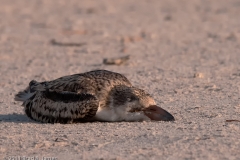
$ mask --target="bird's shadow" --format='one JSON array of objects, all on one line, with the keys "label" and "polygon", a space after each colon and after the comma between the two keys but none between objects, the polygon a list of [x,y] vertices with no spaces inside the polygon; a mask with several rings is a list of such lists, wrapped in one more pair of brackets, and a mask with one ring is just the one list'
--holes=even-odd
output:
[{"label": "bird's shadow", "polygon": [[[21,123],[40,123],[41,125],[41,122],[38,122],[31,119],[25,115],[23,114],[14,113],[12,114],[0,114],[0,123],[2,122],[6,122]],[[79,122],[77,123],[104,123],[104,122],[98,121],[81,121]],[[115,122],[106,122],[107,123],[117,123]],[[132,123],[139,123],[137,122],[129,122]]]},{"label": "bird's shadow", "polygon": [[28,118],[26,115],[22,114],[12,113],[14,114],[7,114],[3,115],[5,114],[0,114],[0,122],[7,122],[22,123],[34,123],[34,121]]},{"label": "bird's shadow", "polygon": [[[12,114],[0,114],[0,123],[2,122],[6,122],[21,123],[38,123],[42,124],[42,122],[38,122],[31,119],[25,115],[23,114],[14,113]],[[74,122],[77,123],[95,123],[100,121],[80,121],[78,122]],[[53,123],[47,123],[50,124],[55,124]],[[60,124],[64,124],[66,123],[62,123]]]}]

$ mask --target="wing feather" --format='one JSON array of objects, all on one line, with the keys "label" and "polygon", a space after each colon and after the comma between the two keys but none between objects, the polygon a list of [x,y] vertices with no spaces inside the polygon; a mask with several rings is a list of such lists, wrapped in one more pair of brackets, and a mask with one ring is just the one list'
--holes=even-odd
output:
[{"label": "wing feather", "polygon": [[71,92],[65,91],[61,92],[53,91],[46,90],[48,91],[41,91],[37,92],[35,96],[30,100],[24,102],[25,110],[26,114],[31,118],[37,121],[48,123],[70,123],[78,121],[85,120],[95,115],[97,111],[99,103],[96,97],[90,94],[85,94],[83,93],[79,94]]}]

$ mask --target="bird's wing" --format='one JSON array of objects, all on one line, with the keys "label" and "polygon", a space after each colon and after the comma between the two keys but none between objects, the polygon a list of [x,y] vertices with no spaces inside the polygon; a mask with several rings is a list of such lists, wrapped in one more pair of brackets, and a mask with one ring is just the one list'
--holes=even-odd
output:
[{"label": "bird's wing", "polygon": [[95,83],[94,79],[89,78],[77,75],[70,75],[72,76],[67,76],[56,79],[52,81],[42,82],[40,84],[45,86],[47,89],[55,91],[67,91],[77,93],[84,93],[95,94],[96,83]]},{"label": "bird's wing", "polygon": [[25,110],[26,114],[31,118],[37,121],[43,122],[46,123],[69,123],[82,121],[94,116],[96,114],[99,104],[98,100],[94,95],[90,94],[86,94],[82,93],[80,94],[72,92],[64,91],[56,92],[58,91],[51,91],[48,90],[44,91],[37,91],[34,97],[24,102]]},{"label": "bird's wing", "polygon": [[122,85],[131,86],[131,84],[125,76],[121,75],[121,74],[103,70],[98,70],[94,71],[88,72],[82,74],[78,74],[67,76],[61,77],[52,81],[42,82],[41,83],[41,84],[46,85],[48,89],[62,91],[67,91],[79,93],[89,93],[94,94],[99,91],[103,89],[109,88],[118,85]]},{"label": "bird's wing", "polygon": [[83,77],[74,75],[72,75],[70,76],[62,77],[51,81],[39,82],[32,80],[29,84],[29,85],[25,90],[18,92],[15,96],[15,100],[18,101],[24,101],[28,100],[37,93],[41,91],[55,91],[59,93],[64,92],[69,92],[81,94],[82,93],[86,93],[91,94],[95,96],[95,85],[96,85],[93,80],[93,79]]}]

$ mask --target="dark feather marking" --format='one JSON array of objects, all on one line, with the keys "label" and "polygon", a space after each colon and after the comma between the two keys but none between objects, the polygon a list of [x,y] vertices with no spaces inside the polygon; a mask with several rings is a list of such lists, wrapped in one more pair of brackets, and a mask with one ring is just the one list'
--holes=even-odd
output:
[{"label": "dark feather marking", "polygon": [[56,118],[52,116],[43,115],[43,114],[38,112],[33,109],[32,108],[31,114],[36,114],[36,117],[31,116],[33,115],[29,116],[29,117],[34,120],[45,123],[62,123],[66,124],[67,123],[71,123],[75,121],[74,119],[70,118],[60,118],[62,117]]},{"label": "dark feather marking", "polygon": [[65,102],[63,103],[73,102],[89,100],[96,99],[95,96],[94,96],[90,94],[78,94],[73,92],[61,91],[63,92],[49,91],[44,91],[43,96],[44,94],[46,98],[56,102]]},{"label": "dark feather marking", "polygon": [[79,112],[76,110],[75,109],[75,113],[77,116]]},{"label": "dark feather marking", "polygon": [[31,102],[29,102],[26,104],[25,111],[26,115],[30,118],[32,119],[31,110],[31,105],[32,107]]}]

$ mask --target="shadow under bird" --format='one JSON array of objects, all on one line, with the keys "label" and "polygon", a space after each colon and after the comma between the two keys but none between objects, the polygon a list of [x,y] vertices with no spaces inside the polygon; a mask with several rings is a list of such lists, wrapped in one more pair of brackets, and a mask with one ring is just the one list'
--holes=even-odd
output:
[{"label": "shadow under bird", "polygon": [[143,90],[133,86],[126,77],[118,73],[104,70],[96,70],[88,72],[66,76],[51,81],[39,82],[32,80],[27,88],[15,95],[15,101],[23,101],[23,104],[26,115],[32,119],[40,122],[49,123],[68,123],[92,121],[106,121],[110,122],[129,121],[146,121],[150,120],[161,121],[173,121],[174,117],[165,110],[158,106],[156,104],[153,98]]}]

